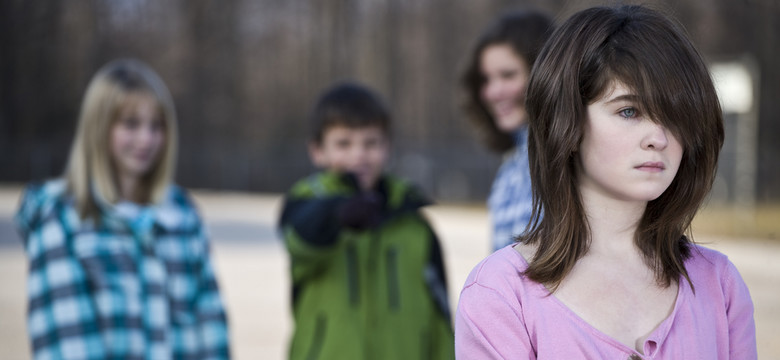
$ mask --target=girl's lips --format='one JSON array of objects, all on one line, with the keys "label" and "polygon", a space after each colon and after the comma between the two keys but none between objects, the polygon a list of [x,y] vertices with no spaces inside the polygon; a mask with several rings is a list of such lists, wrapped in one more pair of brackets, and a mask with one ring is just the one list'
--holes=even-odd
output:
[{"label": "girl's lips", "polygon": [[658,172],[665,170],[665,166],[663,162],[646,162],[636,167],[636,169],[643,171]]},{"label": "girl's lips", "polygon": [[134,154],[135,159],[139,161],[149,161],[153,159],[154,155],[155,154],[149,153],[137,153],[139,154]]},{"label": "girl's lips", "polygon": [[511,113],[515,109],[516,105],[513,101],[501,101],[499,102],[493,102],[490,107],[492,108],[493,113],[500,116],[505,115]]}]

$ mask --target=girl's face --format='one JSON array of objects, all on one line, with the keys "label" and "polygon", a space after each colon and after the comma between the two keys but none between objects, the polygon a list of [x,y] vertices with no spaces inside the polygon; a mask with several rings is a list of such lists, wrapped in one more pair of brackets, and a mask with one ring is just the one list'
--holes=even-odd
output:
[{"label": "girl's face", "polygon": [[584,127],[583,137],[579,149],[579,159],[578,174],[580,190],[584,197],[590,198],[594,195],[618,200],[647,202],[658,198],[670,185],[676,174],[682,159],[683,149],[678,139],[660,124],[654,122],[638,110],[637,96],[627,87],[619,83],[614,83],[613,90],[597,101],[587,106],[587,121]]},{"label": "girl's face", "polygon": [[139,179],[148,173],[158,161],[161,151],[164,147],[166,136],[165,124],[158,103],[155,98],[148,94],[140,93],[134,93],[128,95],[123,105],[119,110],[117,117],[110,130],[110,152],[114,168],[120,178],[132,178]]},{"label": "girl's face", "polygon": [[530,71],[529,67],[523,59],[517,55],[511,46],[506,44],[494,44],[486,47],[482,52],[480,58],[480,71],[485,81],[481,89],[481,99],[484,105],[492,116],[498,129],[506,133],[514,132],[527,121],[527,115],[524,104],[526,89],[529,78]]}]

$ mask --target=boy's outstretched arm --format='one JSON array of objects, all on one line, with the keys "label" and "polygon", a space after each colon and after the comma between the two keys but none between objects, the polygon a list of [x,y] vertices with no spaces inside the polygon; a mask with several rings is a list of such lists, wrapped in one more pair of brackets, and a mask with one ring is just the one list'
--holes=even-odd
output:
[{"label": "boy's outstretched arm", "polygon": [[338,247],[337,243],[340,227],[336,220],[335,212],[339,205],[345,199],[338,197],[322,198],[288,199],[285,204],[280,221],[280,227],[285,244],[290,256],[293,282],[297,283],[311,274],[316,274],[319,269],[326,264]]},{"label": "boy's outstretched arm", "polygon": [[317,247],[327,247],[332,245],[336,242],[340,228],[337,217],[337,209],[345,202],[346,198],[342,196],[330,196],[332,197],[288,198],[285,202],[280,221],[280,227],[287,243],[291,240],[287,236],[292,231],[299,240],[310,246]]},{"label": "boy's outstretched arm", "polygon": [[288,234],[291,230],[307,245],[318,247],[329,247],[336,243],[340,231],[344,228],[359,230],[375,226],[379,223],[385,199],[382,195],[374,191],[366,192],[359,189],[355,176],[348,173],[325,172],[312,177],[297,184],[291,191],[286,198],[279,225],[287,242]]},{"label": "boy's outstretched arm", "polygon": [[279,223],[280,231],[291,259],[293,281],[298,282],[325,266],[337,249],[340,235],[344,226],[339,215],[340,209],[359,191],[346,175],[333,172],[322,172],[314,175],[297,183],[286,196]]}]

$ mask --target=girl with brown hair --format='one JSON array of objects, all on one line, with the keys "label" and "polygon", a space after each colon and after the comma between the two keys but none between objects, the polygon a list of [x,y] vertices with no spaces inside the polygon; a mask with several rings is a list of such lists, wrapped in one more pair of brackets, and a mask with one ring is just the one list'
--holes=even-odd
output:
[{"label": "girl with brown hair", "polygon": [[556,358],[618,359],[660,358],[753,359],[757,358],[752,302],[747,288],[733,264],[721,253],[694,244],[689,224],[708,193],[713,181],[724,134],[721,110],[707,67],[680,25],[656,11],[642,6],[596,7],[576,13],[556,31],[541,52],[531,76],[526,103],[529,116],[529,162],[534,194],[534,215],[529,232],[518,239],[520,243],[492,254],[472,271],[461,294],[456,320],[456,354],[461,358]]},{"label": "girl with brown hair", "polygon": [[469,120],[481,133],[486,146],[493,151],[504,154],[504,160],[494,180],[488,202],[492,225],[492,250],[498,250],[513,242],[515,237],[524,231],[531,217],[532,203],[531,183],[528,166],[527,146],[528,128],[527,112],[524,105],[529,76],[539,51],[552,30],[552,19],[544,13],[533,11],[514,11],[502,15],[487,28],[478,40],[462,79],[462,84],[466,94],[465,110]]}]

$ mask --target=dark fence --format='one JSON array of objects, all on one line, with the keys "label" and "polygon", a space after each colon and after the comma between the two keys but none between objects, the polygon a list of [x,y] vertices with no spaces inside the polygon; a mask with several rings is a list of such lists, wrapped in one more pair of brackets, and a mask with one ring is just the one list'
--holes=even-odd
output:
[{"label": "dark fence", "polygon": [[[561,18],[596,2],[467,0],[263,0],[95,1],[77,0],[69,1],[0,1],[0,169],[0,181],[19,182],[55,176],[63,169],[74,130],[79,102],[90,76],[104,63],[118,57],[137,57],[151,64],[162,76],[173,93],[179,112],[181,142],[177,181],[189,187],[279,192],[287,189],[291,182],[312,170],[306,155],[307,114],[317,94],[337,80],[356,80],[373,87],[386,98],[394,113],[394,152],[391,169],[419,183],[434,197],[446,200],[482,200],[486,195],[501,157],[485,151],[461,114],[458,76],[474,40],[484,26],[502,10],[535,6]],[[759,122],[758,200],[780,200],[779,143],[771,136],[780,130],[779,117],[780,71],[777,66],[780,5],[775,1],[660,1],[656,5],[679,18],[707,57],[753,54],[761,70]]]}]

